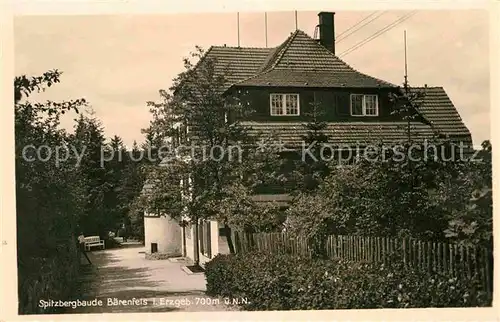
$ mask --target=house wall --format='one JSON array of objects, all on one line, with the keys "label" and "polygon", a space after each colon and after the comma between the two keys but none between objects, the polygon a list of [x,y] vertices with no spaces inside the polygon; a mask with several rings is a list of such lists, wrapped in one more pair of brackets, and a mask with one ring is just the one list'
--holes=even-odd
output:
[{"label": "house wall", "polygon": [[157,243],[158,247],[158,252],[172,255],[173,256],[181,256],[182,249],[181,228],[177,222],[169,217],[163,216],[164,217],[152,216],[148,216],[146,213],[144,217],[145,241],[146,253],[151,253],[151,243]]},{"label": "house wall", "polygon": [[186,226],[184,231],[183,232],[183,238],[185,238],[185,245],[183,245],[183,249],[186,257],[187,257],[194,260],[194,232],[193,227],[191,224],[190,226]]},{"label": "house wall", "polygon": [[200,265],[204,266],[203,265],[217,255],[219,251],[219,239],[218,222],[216,221],[210,221],[211,237],[211,256],[210,258],[200,253]]},{"label": "house wall", "polygon": [[[324,112],[324,117],[325,121],[339,122],[346,121],[360,121],[364,122],[377,121],[394,121],[401,120],[401,116],[391,114],[393,109],[392,104],[389,99],[389,93],[394,90],[388,89],[363,89],[355,88],[349,89],[345,88],[327,89],[297,88],[278,88],[266,87],[256,88],[255,87],[242,89],[241,99],[243,104],[247,105],[254,110],[252,114],[246,118],[247,120],[260,121],[302,121],[308,118],[304,115],[311,110],[311,104],[315,99]],[[300,116],[270,116],[270,93],[299,93]],[[350,109],[350,94],[377,94],[379,101],[379,116],[351,116]]]},{"label": "house wall", "polygon": [[[219,223],[216,221],[210,221],[211,237],[211,256],[210,258],[206,256],[200,252],[199,255],[200,265],[202,266],[209,261],[218,254],[220,250],[226,252],[226,249],[228,249],[227,244],[223,239],[226,238],[219,236]],[[185,248],[185,252],[186,256],[192,260],[196,259],[195,258],[194,253],[195,247],[194,230],[194,226],[190,226],[186,227],[185,234],[181,235],[185,237],[185,241],[186,243]]]},{"label": "house wall", "polygon": [[[218,239],[217,245],[218,243],[218,253],[221,254],[228,254],[230,253],[229,248],[226,237],[222,235],[219,233],[217,233],[218,236],[217,241]],[[223,228],[223,224],[218,223],[218,232],[220,232],[220,229]]]}]

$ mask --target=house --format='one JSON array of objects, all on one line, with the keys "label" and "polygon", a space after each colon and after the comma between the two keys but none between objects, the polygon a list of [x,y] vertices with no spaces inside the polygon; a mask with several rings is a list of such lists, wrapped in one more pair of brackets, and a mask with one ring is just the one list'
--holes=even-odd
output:
[{"label": "house", "polygon": [[[303,126],[304,116],[309,110],[312,102],[316,102],[325,113],[324,117],[328,124],[326,131],[331,144],[366,145],[375,142],[397,143],[407,138],[407,122],[399,115],[392,113],[393,105],[388,98],[390,93],[400,93],[402,89],[398,86],[356,70],[335,55],[334,26],[334,13],[322,11],[319,15],[319,39],[314,39],[301,30],[296,30],[281,44],[274,48],[253,48],[212,46],[204,56],[215,58],[218,65],[225,69],[229,83],[223,90],[227,93],[244,92],[248,104],[256,111],[242,123],[251,127],[251,133],[263,135],[276,134],[287,148],[293,150],[299,148],[306,130]],[[455,142],[464,142],[468,147],[472,145],[471,135],[443,87],[425,87],[411,89],[424,91],[426,95],[419,103],[416,119],[411,122],[412,135],[420,140],[433,138],[437,133]],[[191,258],[195,255],[194,226],[181,228],[177,223],[165,217],[153,217],[145,215],[146,245],[155,244],[158,251],[171,251]],[[199,257],[202,264],[217,254],[228,251],[225,241],[219,233],[221,226],[215,221],[206,221],[199,224]],[[279,198],[283,201],[287,200],[286,194],[275,194],[271,196],[263,194],[254,197],[261,201]]]}]

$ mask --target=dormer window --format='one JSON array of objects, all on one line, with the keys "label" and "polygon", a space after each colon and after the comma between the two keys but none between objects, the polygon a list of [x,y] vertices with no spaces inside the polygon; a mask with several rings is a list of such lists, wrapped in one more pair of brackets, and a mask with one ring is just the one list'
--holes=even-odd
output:
[{"label": "dormer window", "polygon": [[289,94],[291,93],[281,94],[274,93],[270,95],[270,116],[296,116],[300,115],[299,94]]},{"label": "dormer window", "polygon": [[351,116],[378,116],[378,96],[376,95],[354,94],[351,94]]}]

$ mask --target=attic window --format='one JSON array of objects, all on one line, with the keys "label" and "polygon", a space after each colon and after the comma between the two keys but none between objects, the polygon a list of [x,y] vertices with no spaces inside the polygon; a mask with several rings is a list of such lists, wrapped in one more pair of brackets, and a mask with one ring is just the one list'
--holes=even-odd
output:
[{"label": "attic window", "polygon": [[270,94],[270,116],[296,116],[300,115],[299,94],[279,94],[273,93],[275,94]]},{"label": "attic window", "polygon": [[378,116],[378,96],[376,95],[352,94],[351,95],[351,104],[350,108],[352,116]]}]

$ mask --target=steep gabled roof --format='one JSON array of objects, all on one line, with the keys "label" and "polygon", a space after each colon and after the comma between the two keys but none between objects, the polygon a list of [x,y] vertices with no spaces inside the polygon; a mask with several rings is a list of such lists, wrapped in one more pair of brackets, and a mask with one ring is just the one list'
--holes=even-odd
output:
[{"label": "steep gabled roof", "polygon": [[[407,122],[329,122],[324,132],[329,138],[329,144],[341,146],[345,144],[352,145],[360,145],[375,144],[381,142],[388,144],[395,144],[407,141]],[[303,138],[307,133],[304,123],[284,121],[280,122],[262,122],[246,121],[241,124],[250,127],[249,134],[256,137],[275,135],[286,147],[293,148],[300,147],[305,144]],[[419,122],[413,122],[411,126],[413,139],[417,141],[430,140],[434,137],[434,130],[429,126]]]},{"label": "steep gabled roof", "polygon": [[362,73],[353,68],[336,56],[317,41],[313,39],[301,30],[297,30],[293,33],[280,45],[274,48],[252,48],[217,46],[211,46],[203,59],[213,59],[217,60],[216,73],[224,74],[228,82],[226,89],[233,85],[248,86],[278,86],[303,87],[398,87],[393,84]]},{"label": "steep gabled roof", "polygon": [[[223,93],[234,84],[256,74],[268,55],[271,49],[267,48],[249,48],[237,47],[215,46],[211,46],[204,54],[194,67],[193,72],[195,73],[209,62],[214,61],[214,76],[223,76],[226,83],[223,87],[217,90]],[[183,80],[177,89],[182,86],[191,86],[196,87],[192,78],[188,78]]]},{"label": "steep gabled roof", "polygon": [[228,86],[241,81],[254,75],[258,72],[260,67],[268,56],[271,49],[267,48],[247,48],[237,47],[213,46],[207,51],[205,59],[216,59],[215,73],[223,73],[228,82]]},{"label": "steep gabled roof", "polygon": [[353,68],[336,56],[317,41],[313,39],[301,30],[297,30],[282,44],[271,52],[261,67],[260,72],[234,85],[251,86],[274,86],[339,87],[397,87],[387,82],[362,73]]},{"label": "steep gabled roof", "polygon": [[[258,86],[330,88],[340,87],[349,88],[397,88],[397,86],[371,76],[361,73],[344,62],[315,40],[310,37],[302,31],[298,30],[293,33],[280,45],[274,48],[252,48],[217,46],[213,46],[208,50],[202,60],[216,59],[215,70],[216,74],[225,76],[227,83],[220,91],[226,91],[233,86]],[[461,137],[471,141],[471,135],[453,104],[442,87],[416,88],[412,89],[427,92],[420,105],[419,110],[425,119],[431,123],[432,130],[453,137]],[[394,129],[382,124],[383,130],[375,130],[373,132],[394,137]],[[367,127],[379,127],[372,123],[358,123],[356,130],[366,134]],[[269,129],[270,123],[253,124],[262,130]],[[340,123],[334,123],[332,127],[340,131]],[[294,131],[296,127],[291,123],[288,128]],[[425,124],[426,129],[431,128]]]},{"label": "steep gabled roof", "polygon": [[423,92],[425,93],[424,97],[419,101],[416,102],[419,103],[419,110],[423,115],[432,125],[434,129],[444,134],[451,136],[471,136],[470,132],[465,125],[462,120],[454,105],[442,87],[415,87],[411,90]]}]

